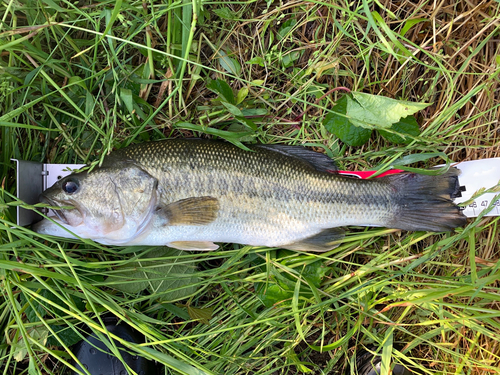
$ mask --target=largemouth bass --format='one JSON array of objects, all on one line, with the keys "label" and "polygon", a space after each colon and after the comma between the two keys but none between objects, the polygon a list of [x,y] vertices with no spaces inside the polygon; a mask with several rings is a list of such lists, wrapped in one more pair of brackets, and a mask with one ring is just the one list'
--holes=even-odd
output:
[{"label": "largemouth bass", "polygon": [[336,168],[332,160],[325,155],[297,146],[273,145],[258,145],[248,146],[252,151],[245,151],[229,143],[201,140],[173,139],[135,145],[113,152],[105,158],[102,166],[91,171],[73,174],[62,179],[41,194],[41,201],[57,207],[72,206],[55,210],[57,224],[45,219],[35,226],[36,232],[64,237],[74,237],[89,238],[106,245],[165,245],[184,250],[213,250],[218,247],[214,242],[233,243],[310,251],[326,251],[336,247],[344,236],[343,226],[379,226],[404,230],[449,231],[466,223],[465,217],[451,199],[459,191],[458,170],[453,168],[443,175],[431,176],[407,173],[366,180],[347,177],[332,173]]}]

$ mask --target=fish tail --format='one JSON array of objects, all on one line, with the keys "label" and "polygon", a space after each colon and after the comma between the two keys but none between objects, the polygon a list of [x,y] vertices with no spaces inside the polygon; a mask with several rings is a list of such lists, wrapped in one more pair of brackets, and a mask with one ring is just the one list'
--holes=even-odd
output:
[{"label": "fish tail", "polygon": [[466,218],[459,207],[451,200],[460,195],[461,190],[458,179],[460,171],[454,167],[444,174],[431,176],[413,173],[400,174],[383,177],[393,188],[395,194],[394,205],[394,215],[387,226],[393,228],[415,231],[419,230],[440,232],[454,230],[452,229],[466,225]]}]

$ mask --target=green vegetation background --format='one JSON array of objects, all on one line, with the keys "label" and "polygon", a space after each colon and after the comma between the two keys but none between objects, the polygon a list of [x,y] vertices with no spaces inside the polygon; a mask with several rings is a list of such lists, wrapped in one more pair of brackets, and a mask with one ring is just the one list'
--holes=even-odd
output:
[{"label": "green vegetation background", "polygon": [[[500,374],[500,311],[498,219],[480,218],[451,234],[413,233],[371,228],[354,228],[342,245],[326,254],[307,254],[227,244],[219,251],[208,253],[177,252],[167,249],[102,247],[89,241],[63,242],[37,236],[27,228],[16,227],[12,209],[17,205],[12,158],[57,163],[98,163],[110,150],[134,143],[173,137],[218,137],[234,143],[249,142],[301,144],[334,157],[344,169],[368,169],[412,162],[422,169],[448,160],[461,161],[499,156],[500,6],[498,1],[288,1],[108,1],[6,0],[0,4],[0,110],[2,183],[0,193],[0,374],[63,374],[72,359],[69,348],[87,332],[106,337],[100,315],[113,315],[144,334],[147,344],[131,348],[137,354],[165,364],[167,374],[333,374],[352,370],[356,353],[366,347],[395,362],[410,361],[429,374]],[[341,113],[349,92],[359,92],[401,100],[431,104],[414,115],[416,122],[376,132],[357,129],[342,122],[342,134],[334,132],[331,113]],[[353,148],[336,137],[358,140]]]}]

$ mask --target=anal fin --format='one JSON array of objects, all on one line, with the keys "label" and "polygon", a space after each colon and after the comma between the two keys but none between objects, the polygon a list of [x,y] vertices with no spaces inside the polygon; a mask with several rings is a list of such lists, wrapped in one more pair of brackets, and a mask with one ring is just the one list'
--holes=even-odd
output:
[{"label": "anal fin", "polygon": [[167,246],[181,250],[187,250],[206,251],[210,251],[215,250],[219,248],[219,246],[209,241],[175,241],[167,244]]},{"label": "anal fin", "polygon": [[323,230],[315,235],[301,240],[301,241],[281,246],[283,248],[298,251],[302,251],[323,252],[331,250],[339,246],[339,241],[345,237],[345,231],[341,228],[335,227],[337,228],[330,228]]}]

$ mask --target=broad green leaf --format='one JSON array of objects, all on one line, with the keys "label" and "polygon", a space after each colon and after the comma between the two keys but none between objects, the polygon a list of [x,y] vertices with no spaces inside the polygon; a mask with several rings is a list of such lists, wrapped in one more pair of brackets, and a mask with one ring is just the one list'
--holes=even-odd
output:
[{"label": "broad green leaf", "polygon": [[256,86],[262,86],[264,84],[265,80],[261,80],[257,79],[258,80],[253,80],[249,83]]},{"label": "broad green leaf", "polygon": [[[36,296],[31,299],[30,295],[26,296],[23,292],[20,296],[20,301],[23,305],[28,302],[26,298],[30,298],[30,303],[25,311],[27,317],[30,322],[35,322],[39,321],[36,312],[43,318],[49,313],[52,315],[65,315],[62,311],[55,307],[42,300],[42,298],[48,300],[61,307],[68,308],[68,306],[49,290],[43,288],[39,293],[40,299],[37,299]],[[69,296],[72,300],[73,304],[80,310],[84,309],[85,306],[81,298],[74,296]]]},{"label": "broad green leaf", "polygon": [[273,277],[268,279],[265,283],[261,282],[255,283],[255,289],[258,297],[266,307],[271,307],[276,305],[280,306],[284,304],[288,306],[292,303],[298,279],[303,278],[307,280],[307,283],[302,283],[299,292],[300,297],[309,298],[316,293],[311,289],[319,286],[328,268],[323,266],[322,261],[314,262],[310,264],[293,267],[293,271],[289,266],[302,260],[295,258],[291,259],[287,257],[288,250],[282,250],[279,252],[280,256],[285,255],[285,258],[281,262],[289,272],[282,272],[277,269],[272,270]]},{"label": "broad green leaf", "polygon": [[282,61],[282,66],[286,68],[291,66],[299,59],[301,55],[300,51],[293,51],[283,56]]},{"label": "broad green leaf", "polygon": [[196,283],[199,281],[198,277],[194,275],[195,271],[194,266],[182,265],[177,265],[173,263],[170,265],[155,268],[153,276],[149,273],[153,277],[157,277],[160,273],[168,275],[180,275],[177,277],[172,277],[162,280],[151,280],[151,286],[149,289],[156,294],[162,293],[163,295],[162,299],[167,300],[178,300],[183,299],[194,293],[197,289]]},{"label": "broad green leaf", "polygon": [[135,294],[140,292],[148,287],[148,282],[144,278],[144,272],[141,270],[135,270],[130,268],[138,265],[135,261],[134,263],[117,269],[119,272],[113,274],[107,278],[107,282],[112,284],[111,287],[120,291],[131,294]]},{"label": "broad green leaf", "polygon": [[71,346],[77,343],[82,340],[82,336],[76,332],[73,328],[68,326],[64,326],[52,325],[51,327],[58,336],[59,340],[53,335],[50,335],[47,339],[47,344],[55,346],[62,346],[60,340],[67,346]]},{"label": "broad green leaf", "polygon": [[230,103],[228,103],[224,101],[222,101],[223,106],[226,107],[226,108],[232,115],[237,116],[243,117],[243,114],[240,109],[236,106]]},{"label": "broad green leaf", "polygon": [[337,101],[336,105],[323,121],[323,124],[328,131],[332,133],[345,143],[351,146],[359,146],[367,142],[371,136],[372,130],[356,126],[350,123],[350,122],[346,115],[348,96],[346,95]]},{"label": "broad green leaf", "polygon": [[[24,293],[20,293],[20,302],[22,306],[28,303],[28,299],[31,299],[30,302],[25,310],[26,316],[29,322],[33,323],[39,321],[36,312],[42,317],[44,317],[46,313],[45,307],[36,300],[29,295],[26,296]],[[46,290],[42,290],[40,293],[40,296],[47,297]]]},{"label": "broad green leaf", "polygon": [[328,267],[325,266],[323,261],[318,261],[305,265],[301,271],[301,275],[314,285],[315,287],[319,287],[323,278],[328,270]]},{"label": "broad green leaf", "polygon": [[397,100],[385,97],[356,92],[351,92],[352,97],[346,94],[347,100],[347,107],[346,114],[353,125],[370,129],[383,129],[391,127],[391,125],[412,114],[427,107],[430,104],[424,103],[417,103]]},{"label": "broad green leaf", "polygon": [[92,113],[95,107],[95,101],[94,103],[95,98],[94,97],[90,91],[86,90],[85,95],[86,93],[85,104],[85,114],[89,117]]},{"label": "broad green leaf", "polygon": [[86,90],[87,90],[87,88],[85,84],[85,82],[81,77],[77,76],[73,76],[69,78],[68,82],[68,86],[71,85],[77,85],[81,87]]},{"label": "broad green leaf", "polygon": [[137,293],[147,288],[154,294],[162,294],[162,300],[176,300],[185,298],[195,292],[197,287],[198,277],[194,274],[195,270],[193,266],[184,264],[179,264],[175,257],[184,254],[180,250],[165,248],[160,248],[146,254],[148,258],[160,258],[164,257],[175,258],[162,261],[158,261],[138,260],[118,269],[119,272],[108,277],[107,281],[115,289],[128,293]]},{"label": "broad green leaf", "polygon": [[187,307],[189,315],[193,320],[198,320],[203,323],[206,324],[210,324],[210,320],[212,317],[214,308],[213,307],[207,308],[196,308],[189,305]]},{"label": "broad green leaf", "polygon": [[281,26],[278,32],[278,36],[282,39],[286,37],[291,31],[296,24],[298,22],[294,19],[290,19],[290,20],[285,21]]},{"label": "broad green leaf", "polygon": [[242,112],[245,117],[254,116],[264,116],[268,114],[268,113],[267,109],[263,108],[244,108],[243,107]]},{"label": "broad green leaf", "polygon": [[216,93],[224,100],[229,103],[234,105],[235,101],[234,94],[230,86],[224,81],[220,79],[216,79],[218,80],[212,80],[208,82],[206,87],[210,90]]},{"label": "broad green leaf", "polygon": [[219,52],[219,57],[218,61],[222,68],[228,72],[234,75],[239,76],[241,71],[241,66],[239,62],[235,59],[230,57],[222,50],[220,51]]},{"label": "broad green leaf", "polygon": [[[235,133],[244,133],[248,132],[249,128],[249,125],[242,122],[244,121],[241,120],[245,119],[244,117],[242,118],[237,118],[238,122],[233,122],[227,129],[227,131]],[[241,143],[242,142],[252,142],[255,136],[251,135],[247,135],[249,136],[244,136],[240,138]]]},{"label": "broad green leaf", "polygon": [[134,109],[134,104],[133,99],[132,92],[130,89],[122,88],[120,90],[120,98],[123,102],[129,112],[129,113],[133,113]]},{"label": "broad green leaf", "polygon": [[25,346],[24,341],[22,338],[18,343],[19,347],[15,353],[14,352],[13,358],[18,362],[23,361],[28,352],[26,347]]},{"label": "broad green leaf", "polygon": [[[285,258],[280,263],[288,267],[292,267],[292,266],[297,264],[301,264],[301,267],[294,267],[295,270],[303,277],[307,279],[309,283],[312,283],[315,287],[319,287],[322,280],[329,268],[323,264],[325,263],[321,260],[310,263],[304,263],[304,257],[300,256],[296,256],[296,253],[290,250],[281,249],[278,253],[278,258]],[[289,279],[295,282],[296,280],[295,276],[288,275]]]},{"label": "broad green leaf", "polygon": [[[46,343],[48,334],[49,333],[48,329],[42,326],[43,327],[36,327],[30,328],[27,332],[31,339],[36,341],[43,346]],[[23,360],[27,354],[26,341],[24,337],[20,336],[19,340],[16,345],[15,345],[17,349],[14,354],[14,359],[18,362]]]},{"label": "broad green leaf", "polygon": [[[402,134],[407,134],[413,136],[419,136],[420,132],[419,126],[414,116],[410,116],[401,119],[389,129]],[[382,136],[387,140],[393,143],[398,144],[408,144],[412,141],[412,137],[404,137],[389,131],[384,130],[380,129],[379,131]]]},{"label": "broad green leaf", "polygon": [[107,310],[107,308],[103,306],[94,304],[92,305],[88,302],[87,301],[85,308],[86,306],[86,310],[99,312],[99,313],[108,311]]},{"label": "broad green leaf", "polygon": [[255,57],[246,62],[248,64],[257,64],[262,67],[266,66],[265,65],[265,61],[262,57],[258,56]]},{"label": "broad green leaf", "polygon": [[222,7],[222,8],[213,9],[212,11],[218,16],[221,18],[229,20],[233,20],[237,19],[237,14],[233,11],[226,7]]},{"label": "broad green leaf", "polygon": [[312,84],[308,86],[306,90],[307,95],[314,95],[316,99],[320,99],[324,94],[324,87],[317,85]]},{"label": "broad green leaf", "polygon": [[247,96],[249,91],[248,87],[246,86],[244,86],[238,91],[236,99],[236,104],[239,104],[243,102]]},{"label": "broad green leaf", "polygon": [[253,121],[242,116],[237,116],[235,117],[238,122],[246,126],[254,131],[257,131],[257,126]]},{"label": "broad green leaf", "polygon": [[29,358],[28,373],[30,375],[39,375],[40,373],[36,364],[34,356]]},{"label": "broad green leaf", "polygon": [[257,297],[261,300],[266,307],[270,307],[283,301],[287,301],[287,305],[290,303],[293,296],[293,291],[284,289],[280,286],[272,282],[266,283],[256,283],[255,288],[257,293]]},{"label": "broad green leaf", "polygon": [[163,304],[164,308],[169,312],[180,318],[185,319],[183,320],[188,320],[191,318],[187,311],[181,307],[178,306],[170,303],[166,303],[168,304]]}]

